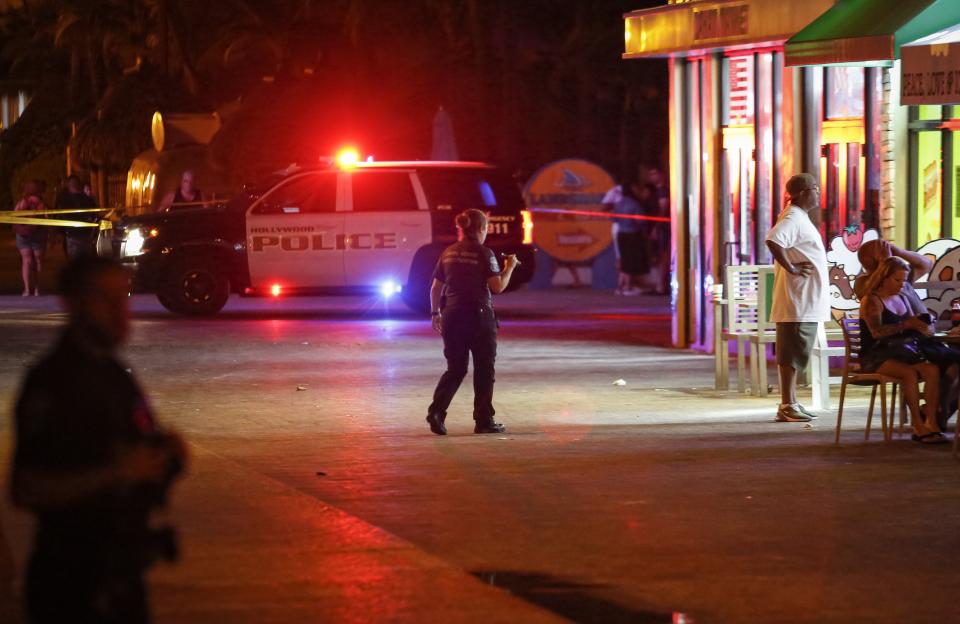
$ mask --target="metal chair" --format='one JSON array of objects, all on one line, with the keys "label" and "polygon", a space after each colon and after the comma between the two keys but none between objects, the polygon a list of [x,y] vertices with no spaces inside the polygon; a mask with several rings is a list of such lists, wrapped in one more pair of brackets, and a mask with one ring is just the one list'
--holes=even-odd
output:
[{"label": "metal chair", "polygon": [[[889,441],[892,437],[894,415],[892,410],[896,404],[897,389],[900,384],[900,379],[877,373],[863,373],[861,367],[861,352],[860,321],[858,317],[844,317],[839,321],[843,332],[845,349],[845,359],[841,385],[835,439],[835,443],[839,443],[845,396],[848,384],[872,387],[865,432],[865,440],[869,439],[875,400],[878,386],[880,389],[881,423],[885,441]],[[886,385],[893,384],[891,400],[889,405],[891,409],[889,427],[887,419]]]}]

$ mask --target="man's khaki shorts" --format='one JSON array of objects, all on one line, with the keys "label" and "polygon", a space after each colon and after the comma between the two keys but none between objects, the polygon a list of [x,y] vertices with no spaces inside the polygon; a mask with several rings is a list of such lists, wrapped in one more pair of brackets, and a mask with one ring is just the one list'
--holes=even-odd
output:
[{"label": "man's khaki shorts", "polygon": [[812,350],[817,334],[818,322],[787,322],[776,324],[776,363],[781,366],[789,366],[800,372],[807,368]]}]

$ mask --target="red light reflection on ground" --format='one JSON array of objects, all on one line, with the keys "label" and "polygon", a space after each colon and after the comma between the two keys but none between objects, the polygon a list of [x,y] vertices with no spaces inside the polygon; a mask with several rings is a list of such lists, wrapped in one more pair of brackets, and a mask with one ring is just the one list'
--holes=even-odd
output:
[{"label": "red light reflection on ground", "polygon": [[598,313],[585,315],[586,318],[597,320],[618,320],[627,321],[650,322],[656,322],[669,321],[673,318],[669,315],[659,314],[616,313]]}]

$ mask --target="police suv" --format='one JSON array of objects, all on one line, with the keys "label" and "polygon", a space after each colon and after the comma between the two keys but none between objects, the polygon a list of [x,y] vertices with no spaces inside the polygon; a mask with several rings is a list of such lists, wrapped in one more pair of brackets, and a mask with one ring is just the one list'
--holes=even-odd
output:
[{"label": "police suv", "polygon": [[385,297],[398,292],[412,309],[427,312],[432,272],[443,249],[456,240],[455,215],[466,208],[478,208],[490,214],[489,232],[486,245],[500,255],[516,254],[521,262],[511,280],[511,290],[531,280],[535,257],[530,242],[532,226],[516,183],[504,171],[483,163],[414,161],[410,162],[360,162],[348,167],[291,168],[270,177],[258,185],[245,187],[240,195],[226,203],[126,218],[111,231],[103,230],[98,246],[101,254],[112,254],[134,271],[137,289],[152,291],[169,311],[187,315],[214,315],[222,309],[231,293],[269,296],[374,293]]}]

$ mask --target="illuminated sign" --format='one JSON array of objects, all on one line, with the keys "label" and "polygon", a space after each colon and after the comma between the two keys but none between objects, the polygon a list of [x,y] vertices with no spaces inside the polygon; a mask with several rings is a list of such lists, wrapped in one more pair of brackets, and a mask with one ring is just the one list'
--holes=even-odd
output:
[{"label": "illuminated sign", "polygon": [[611,244],[611,219],[571,214],[543,213],[536,212],[536,208],[588,211],[603,210],[602,200],[604,196],[615,184],[613,178],[601,167],[588,161],[577,159],[568,159],[555,162],[542,168],[531,177],[524,189],[524,197],[529,207],[533,210],[534,242],[553,258],[565,262],[582,262],[592,259]]},{"label": "illuminated sign", "polygon": [[699,42],[723,39],[733,39],[747,36],[749,32],[749,6],[745,4],[740,4],[698,9],[694,9],[693,13],[694,35],[694,41]]}]

